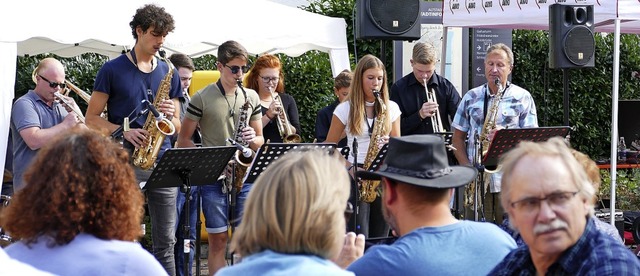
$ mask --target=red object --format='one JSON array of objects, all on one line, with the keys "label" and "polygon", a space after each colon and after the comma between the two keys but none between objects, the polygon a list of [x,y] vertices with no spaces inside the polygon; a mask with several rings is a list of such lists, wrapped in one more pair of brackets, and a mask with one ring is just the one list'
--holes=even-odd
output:
[{"label": "red object", "polygon": [[632,233],[628,231],[624,231],[624,244],[627,245],[634,245],[635,243]]}]

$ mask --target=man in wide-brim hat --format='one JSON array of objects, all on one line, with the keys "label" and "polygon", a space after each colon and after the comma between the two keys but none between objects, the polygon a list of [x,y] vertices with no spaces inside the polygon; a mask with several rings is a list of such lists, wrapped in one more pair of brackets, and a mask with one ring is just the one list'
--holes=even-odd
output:
[{"label": "man in wide-brim hat", "polygon": [[[476,177],[477,169],[466,166],[449,166],[444,141],[439,135],[413,135],[390,139],[387,157],[377,172],[359,172],[358,176],[364,179],[381,179],[383,213],[387,222],[399,237],[392,245],[376,245],[367,250],[365,254],[346,268],[358,275],[420,275],[424,274],[439,275],[485,275],[512,250],[516,247],[514,240],[506,233],[493,224],[473,221],[459,221],[451,213],[449,204],[454,188],[468,184]],[[364,248],[364,242],[352,234],[348,234],[340,261],[343,266],[351,258],[357,258],[359,249]]]}]

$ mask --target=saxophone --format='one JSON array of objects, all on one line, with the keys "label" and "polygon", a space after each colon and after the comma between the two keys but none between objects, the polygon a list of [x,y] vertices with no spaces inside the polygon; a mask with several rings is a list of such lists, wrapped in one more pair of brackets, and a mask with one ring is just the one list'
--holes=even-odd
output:
[{"label": "saxophone", "polygon": [[[162,115],[160,117],[160,121],[158,121],[152,112],[149,112],[147,119],[143,127],[145,130],[149,132],[149,142],[147,145],[140,148],[135,148],[132,157],[134,165],[146,170],[152,168],[160,150],[164,140],[167,135],[173,135],[175,132],[175,127],[171,121]],[[168,65],[169,71],[165,76],[158,88],[153,104],[156,108],[163,100],[169,99],[169,94],[171,87],[171,82],[173,75],[174,68],[170,61],[161,55],[161,59],[165,61]]]},{"label": "saxophone", "polygon": [[281,106],[279,114],[276,117],[276,122],[279,132],[284,143],[301,143],[301,137],[297,134],[292,131],[286,112],[282,107],[284,107],[280,99],[280,95],[273,96],[272,92],[272,100],[275,102],[280,102],[280,106]]},{"label": "saxophone", "polygon": [[[377,141],[381,139],[384,134],[384,122],[386,115],[386,106],[380,98],[380,92],[374,89],[373,94],[380,107],[381,111],[375,119],[374,125],[369,144],[363,165],[364,170],[368,170],[378,154],[379,149],[377,143]],[[380,183],[380,180],[363,180],[360,187],[360,200],[369,203],[373,202],[377,196],[377,192],[376,190]]]},{"label": "saxophone", "polygon": [[242,85],[242,80],[237,80],[238,85],[244,94],[245,102],[240,108],[239,116],[235,126],[234,142],[238,149],[235,154],[234,182],[233,184],[238,193],[242,188],[247,169],[253,160],[255,155],[255,152],[249,149],[249,145],[242,139],[242,129],[248,126],[249,116],[249,111],[252,106],[245,90]]}]

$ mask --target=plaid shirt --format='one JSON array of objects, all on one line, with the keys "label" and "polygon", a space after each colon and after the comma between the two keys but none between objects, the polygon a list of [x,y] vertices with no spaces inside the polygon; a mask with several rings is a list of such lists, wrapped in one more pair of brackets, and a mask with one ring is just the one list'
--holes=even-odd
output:
[{"label": "plaid shirt", "polygon": [[[512,83],[508,83],[498,108],[496,119],[496,126],[501,126],[509,128],[527,128],[538,127],[538,124],[535,104],[531,95],[528,91]],[[462,99],[459,105],[452,124],[453,128],[463,132],[467,132],[468,136],[466,150],[468,159],[473,162],[475,154],[475,146],[476,134],[479,136],[482,130],[485,118],[484,104],[487,93],[488,95],[487,84],[474,88],[466,93]],[[500,192],[500,185],[501,173],[496,173],[491,175],[491,179],[490,192]],[[489,110],[495,99],[495,95],[489,95],[489,101],[486,108]]]},{"label": "plaid shirt", "polygon": [[[619,242],[611,238],[604,233],[597,230],[594,222],[592,218],[588,218],[586,227],[584,232],[575,244],[564,252],[557,261],[548,268],[547,275],[640,275],[640,262],[632,252]],[[497,265],[488,275],[536,275],[536,269],[531,259],[529,248],[525,245],[517,248],[507,255],[502,262]]]}]

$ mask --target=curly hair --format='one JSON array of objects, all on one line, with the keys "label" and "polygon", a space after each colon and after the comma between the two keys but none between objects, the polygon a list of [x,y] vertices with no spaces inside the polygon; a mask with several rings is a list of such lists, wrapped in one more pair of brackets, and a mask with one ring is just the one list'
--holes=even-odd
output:
[{"label": "curly hair", "polygon": [[260,82],[260,70],[268,68],[277,69],[279,72],[279,79],[275,91],[281,93],[284,91],[284,77],[281,62],[277,56],[269,54],[265,54],[257,58],[251,70],[246,78],[247,87],[259,92]]},{"label": "curly hair", "polygon": [[129,24],[132,30],[133,37],[137,40],[138,36],[136,32],[136,27],[141,27],[142,31],[145,32],[151,27],[154,27],[154,33],[164,36],[171,32],[175,29],[175,24],[172,15],[165,11],[164,7],[160,7],[152,4],[148,4],[136,10],[136,14],[134,15],[132,20]]},{"label": "curly hair", "polygon": [[11,202],[0,217],[0,222],[12,237],[23,240],[28,244],[34,243],[39,236],[46,235],[54,238],[49,247],[68,244],[80,233],[90,234],[105,240],[121,240],[132,241],[141,235],[141,224],[143,212],[143,196],[136,182],[133,168],[128,164],[129,154],[117,144],[93,130],[75,128],[69,132],[56,137],[52,142],[41,149],[25,174],[24,178],[26,185],[13,196]]}]

